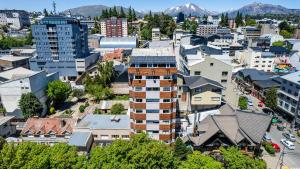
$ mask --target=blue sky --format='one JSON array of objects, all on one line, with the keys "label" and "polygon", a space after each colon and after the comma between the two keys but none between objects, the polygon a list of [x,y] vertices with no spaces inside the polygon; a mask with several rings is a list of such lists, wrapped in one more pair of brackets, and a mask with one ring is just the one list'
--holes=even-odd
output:
[{"label": "blue sky", "polygon": [[[300,0],[56,0],[57,6],[57,10],[60,11],[67,9],[84,5],[91,5],[100,4],[110,6],[117,5],[121,5],[126,7],[131,6],[138,10],[146,10],[159,11],[166,8],[179,5],[185,4],[190,2],[195,4],[203,8],[214,11],[225,11],[231,9],[237,9],[242,6],[254,2],[271,3],[271,4],[284,6],[288,8],[300,8]],[[0,9],[24,9],[30,11],[40,11],[45,8],[52,10],[52,0],[0,0],[1,1],[0,5]]]}]

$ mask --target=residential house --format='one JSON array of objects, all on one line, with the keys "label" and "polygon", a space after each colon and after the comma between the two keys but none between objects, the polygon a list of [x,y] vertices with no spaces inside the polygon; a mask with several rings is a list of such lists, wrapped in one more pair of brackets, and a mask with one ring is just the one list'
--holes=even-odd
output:
[{"label": "residential house", "polygon": [[71,135],[72,135],[76,120],[71,118],[38,118],[34,117],[27,119],[27,120],[22,131],[21,132],[21,136],[23,140],[23,141],[27,141],[45,144],[55,145],[53,144],[57,143],[68,143],[69,140]]},{"label": "residential house", "polygon": [[223,88],[221,84],[213,80],[200,76],[186,76],[178,74],[177,84],[178,86],[178,90],[177,95],[178,97],[179,111],[187,113],[203,111],[204,110],[216,108],[221,105],[222,99],[222,90]]},{"label": "residential house", "polygon": [[88,114],[79,119],[75,127],[74,132],[92,132],[93,137],[94,141],[96,144],[105,145],[109,144],[113,141],[117,139],[123,139],[128,140],[131,133],[130,122],[130,116],[126,115],[104,115]]}]

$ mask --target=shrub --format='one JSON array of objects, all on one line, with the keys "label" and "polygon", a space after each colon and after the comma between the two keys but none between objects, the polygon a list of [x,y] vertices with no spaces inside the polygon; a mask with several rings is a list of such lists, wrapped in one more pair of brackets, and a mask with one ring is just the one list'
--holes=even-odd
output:
[{"label": "shrub", "polygon": [[79,109],[80,113],[83,113],[84,112],[86,107],[84,106],[86,105],[80,105]]},{"label": "shrub", "polygon": [[111,108],[111,114],[115,114],[116,115],[121,114],[124,110],[124,106],[122,104],[118,103],[116,104],[114,104]]},{"label": "shrub", "polygon": [[240,97],[239,98],[239,103],[238,103],[241,110],[243,110],[247,109],[248,99],[246,97],[242,96]]},{"label": "shrub", "polygon": [[50,111],[49,109],[50,114],[55,114],[56,112],[55,108],[54,107],[50,107]]},{"label": "shrub", "polygon": [[262,144],[267,152],[270,154],[275,154],[275,150],[272,145],[271,143],[264,141]]},{"label": "shrub", "polygon": [[84,90],[78,89],[73,89],[72,94],[72,96],[77,98],[80,99],[83,95],[84,97],[85,92],[84,94]]},{"label": "shrub", "polygon": [[298,137],[300,137],[300,131],[297,132]]},{"label": "shrub", "polygon": [[100,109],[97,108],[94,110],[94,114],[101,114],[102,113]]}]

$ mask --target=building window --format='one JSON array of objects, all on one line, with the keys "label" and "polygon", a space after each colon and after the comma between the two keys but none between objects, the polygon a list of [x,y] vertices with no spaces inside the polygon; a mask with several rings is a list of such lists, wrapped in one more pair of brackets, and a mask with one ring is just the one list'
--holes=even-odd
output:
[{"label": "building window", "polygon": [[135,91],[142,91],[142,87],[135,87]]},{"label": "building window", "polygon": [[291,90],[289,89],[288,88],[288,93],[291,94]]},{"label": "building window", "polygon": [[280,106],[283,106],[283,101],[279,101]]},{"label": "building window", "polygon": [[158,87],[148,87],[147,86],[146,91],[160,91],[160,88]]},{"label": "building window", "polygon": [[160,79],[160,76],[146,76],[146,79]]},{"label": "building window", "polygon": [[112,135],[112,139],[118,139],[119,137],[119,135]]},{"label": "building window", "polygon": [[135,76],[135,79],[142,79],[142,76]]},{"label": "building window", "polygon": [[221,80],[221,83],[227,83],[227,80],[223,80],[225,79]]},{"label": "building window", "polygon": [[293,86],[293,83],[290,82],[289,85],[292,86]]},{"label": "building window", "polygon": [[163,91],[171,91],[171,87],[163,87]]},{"label": "building window", "polygon": [[166,124],[170,124],[170,120],[163,120],[162,122]]},{"label": "building window", "polygon": [[143,120],[136,120],[135,123],[139,124],[143,123]]},{"label": "building window", "polygon": [[161,100],[159,99],[146,99],[146,102],[159,102]]},{"label": "building window", "polygon": [[171,102],[171,99],[163,99],[164,104],[165,103],[167,103]]},{"label": "building window", "polygon": [[285,87],[281,87],[281,90],[285,91]]},{"label": "building window", "polygon": [[143,110],[141,109],[137,109],[136,108],[135,113],[143,113]]},{"label": "building window", "polygon": [[122,135],[123,140],[124,139],[128,139],[129,137],[129,135]]},{"label": "building window", "polygon": [[143,99],[135,99],[135,102],[139,102],[139,103],[143,102]]},{"label": "building window", "polygon": [[162,111],[164,112],[162,113],[168,113],[172,112],[168,109],[166,109]]},{"label": "building window", "polygon": [[196,71],[195,70],[194,75],[201,75],[201,72],[200,71]]},{"label": "building window", "polygon": [[293,107],[291,107],[291,112],[294,113],[295,113],[296,109]]},{"label": "building window", "polygon": [[202,99],[202,97],[195,97],[195,101],[201,101]]},{"label": "building window", "polygon": [[146,110],[146,113],[159,113],[159,110]]},{"label": "building window", "polygon": [[215,63],[210,63],[211,68],[214,64]]},{"label": "building window", "polygon": [[108,140],[109,139],[108,135],[100,135],[100,138],[104,140]]},{"label": "building window", "polygon": [[164,79],[172,79],[172,77],[170,76],[164,76]]},{"label": "building window", "polygon": [[211,100],[214,101],[220,101],[220,97],[211,97]]},{"label": "building window", "polygon": [[228,74],[228,72],[227,71],[223,71],[222,74],[222,76],[227,76]]}]

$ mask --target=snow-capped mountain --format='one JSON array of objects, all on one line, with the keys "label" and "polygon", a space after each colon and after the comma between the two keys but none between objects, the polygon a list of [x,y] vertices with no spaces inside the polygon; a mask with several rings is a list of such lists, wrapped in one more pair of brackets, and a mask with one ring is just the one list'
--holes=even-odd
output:
[{"label": "snow-capped mountain", "polygon": [[165,13],[172,16],[176,16],[181,12],[185,14],[186,15],[190,15],[190,14],[195,16],[199,16],[206,15],[214,14],[216,13],[207,10],[203,8],[201,8],[196,5],[192,3],[188,3],[188,4],[183,5],[169,8],[164,11],[164,13]]},{"label": "snow-capped mountain", "polygon": [[246,5],[237,10],[231,11],[228,12],[230,16],[235,16],[237,12],[238,11],[244,15],[253,15],[270,13],[273,14],[292,14],[299,13],[300,10],[296,9],[289,9],[284,7],[280,5],[267,4],[254,2],[254,3]]}]

